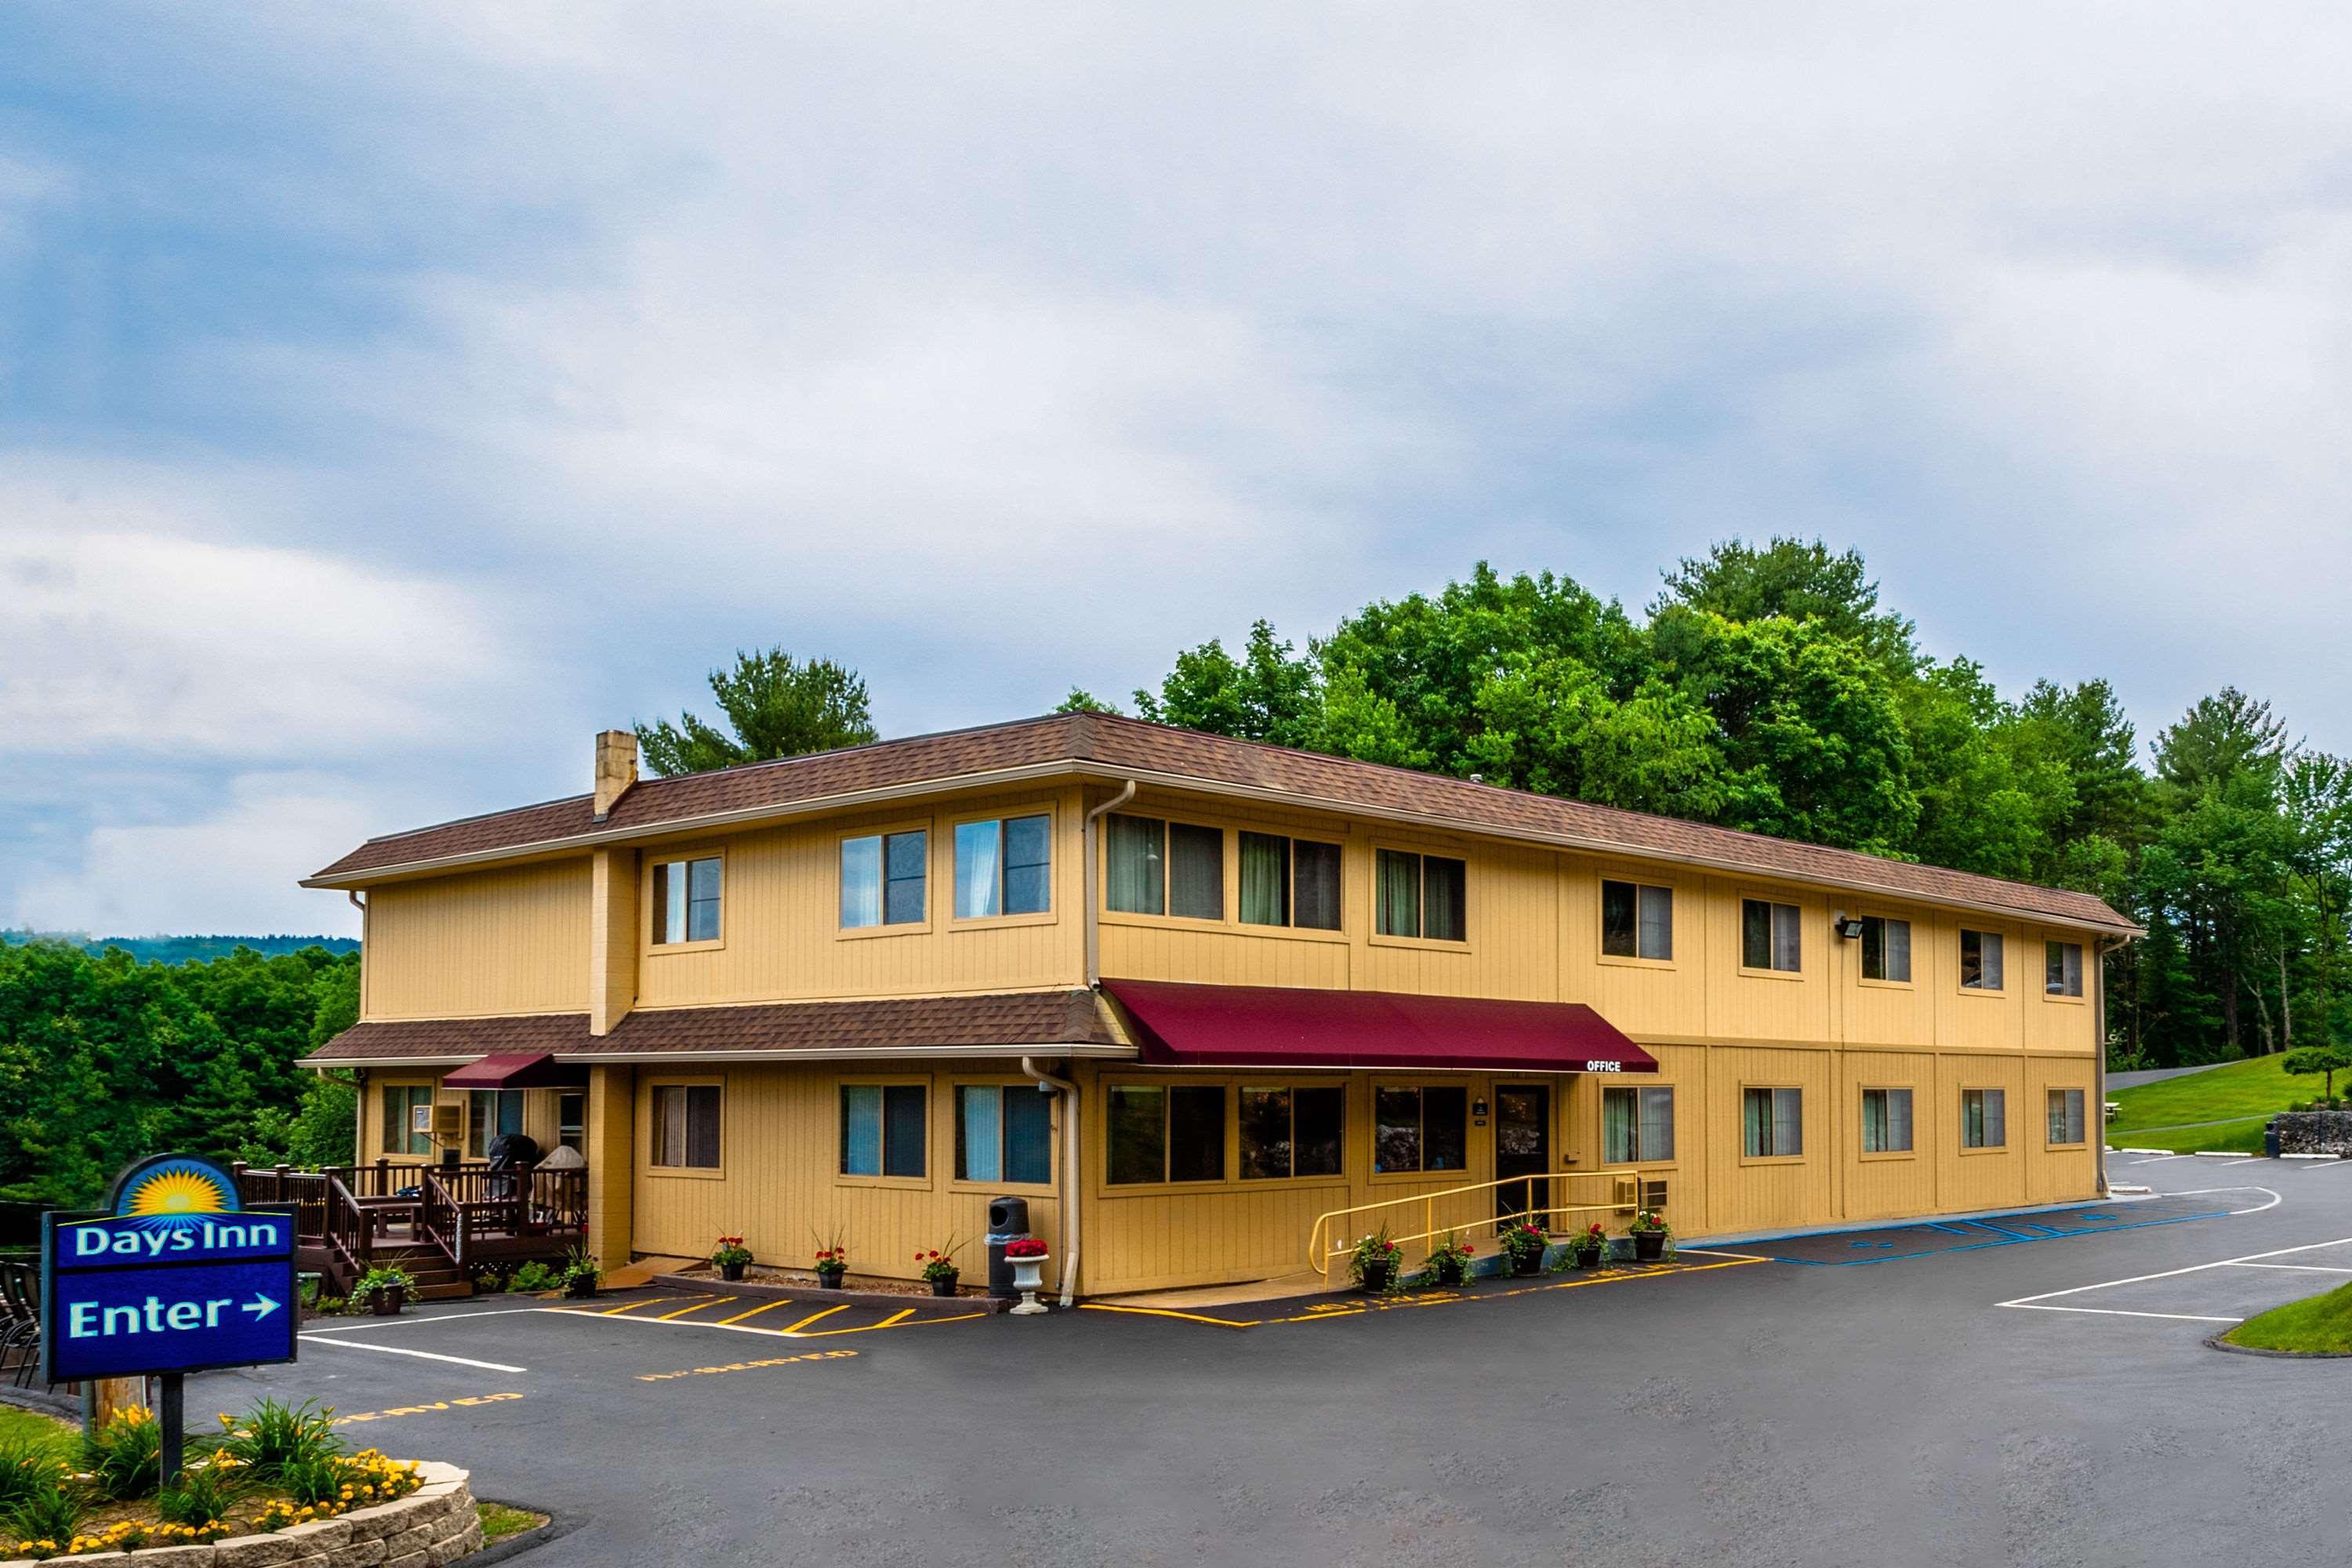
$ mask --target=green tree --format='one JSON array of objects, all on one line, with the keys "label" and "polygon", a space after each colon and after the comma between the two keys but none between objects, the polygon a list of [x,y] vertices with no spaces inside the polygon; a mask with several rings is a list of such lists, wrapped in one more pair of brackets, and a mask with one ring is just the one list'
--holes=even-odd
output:
[{"label": "green tree", "polygon": [[1117,713],[1120,711],[1116,705],[1097,698],[1082,688],[1073,685],[1066,698],[1053,710],[1057,713],[1097,712]]},{"label": "green tree", "polygon": [[1879,605],[1879,587],[1858,551],[1832,553],[1823,542],[1776,536],[1759,550],[1736,538],[1718,543],[1706,558],[1685,558],[1664,574],[1666,588],[1652,606],[1653,618],[1674,606],[1712,613],[1738,624],[1776,619],[1820,621],[1825,630],[1853,641],[1892,675],[1908,674],[1917,664],[1914,623]]},{"label": "green tree", "polygon": [[1133,698],[1139,715],[1152,721],[1286,746],[1307,744],[1318,700],[1317,674],[1311,663],[1294,655],[1291,643],[1278,639],[1270,623],[1261,618],[1252,626],[1243,656],[1237,659],[1216,638],[1180,655],[1158,694],[1139,689]]},{"label": "green tree", "polygon": [[823,658],[799,661],[780,647],[759,652],[739,652],[733,671],[713,669],[709,676],[710,689],[731,735],[688,710],[677,720],[634,726],[648,768],[657,775],[671,776],[865,743],[878,738],[871,720],[866,684],[855,672]]},{"label": "green tree", "polygon": [[2334,1100],[2332,1082],[2334,1071],[2352,1069],[2352,1047],[2337,1041],[2330,1041],[2325,1044],[2297,1047],[2285,1053],[2282,1059],[2282,1066],[2286,1073],[2299,1077],[2315,1073],[2324,1074],[2324,1097]]}]

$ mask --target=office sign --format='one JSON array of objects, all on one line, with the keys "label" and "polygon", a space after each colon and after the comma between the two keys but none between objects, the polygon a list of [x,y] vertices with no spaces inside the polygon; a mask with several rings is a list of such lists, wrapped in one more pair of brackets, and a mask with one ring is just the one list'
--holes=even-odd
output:
[{"label": "office sign", "polygon": [[106,1214],[50,1213],[43,1217],[43,1373],[52,1383],[151,1375],[293,1361],[299,1315],[295,1276],[295,1219],[290,1208],[244,1209],[233,1177],[207,1161],[166,1154],[136,1163],[117,1177]]}]

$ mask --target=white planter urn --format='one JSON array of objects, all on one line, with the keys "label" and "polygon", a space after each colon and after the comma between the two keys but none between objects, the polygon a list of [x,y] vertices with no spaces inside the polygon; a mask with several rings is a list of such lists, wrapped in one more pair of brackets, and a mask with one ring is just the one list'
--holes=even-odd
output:
[{"label": "white planter urn", "polygon": [[1051,1259],[1045,1256],[1007,1258],[1013,1271],[1013,1286],[1024,1293],[1021,1301],[1009,1310],[1010,1315],[1036,1315],[1047,1313],[1049,1309],[1037,1300],[1037,1293],[1044,1286],[1042,1276],[1044,1268]]}]

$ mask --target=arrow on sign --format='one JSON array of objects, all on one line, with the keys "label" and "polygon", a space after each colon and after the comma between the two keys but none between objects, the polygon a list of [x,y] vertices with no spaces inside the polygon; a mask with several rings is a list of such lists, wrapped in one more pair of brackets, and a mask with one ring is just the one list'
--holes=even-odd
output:
[{"label": "arrow on sign", "polygon": [[257,1292],[253,1301],[242,1305],[240,1310],[256,1314],[257,1321],[261,1321],[278,1309],[279,1303]]}]

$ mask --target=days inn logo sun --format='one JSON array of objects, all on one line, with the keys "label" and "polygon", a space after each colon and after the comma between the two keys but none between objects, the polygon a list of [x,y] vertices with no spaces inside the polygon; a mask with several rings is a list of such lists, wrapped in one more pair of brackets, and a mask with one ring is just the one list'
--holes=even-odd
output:
[{"label": "days inn logo sun", "polygon": [[241,1205],[226,1174],[208,1163],[190,1158],[166,1156],[131,1171],[117,1187],[114,1208],[117,1216],[140,1220],[156,1228],[179,1228],[194,1226],[205,1217],[239,1212]]}]

